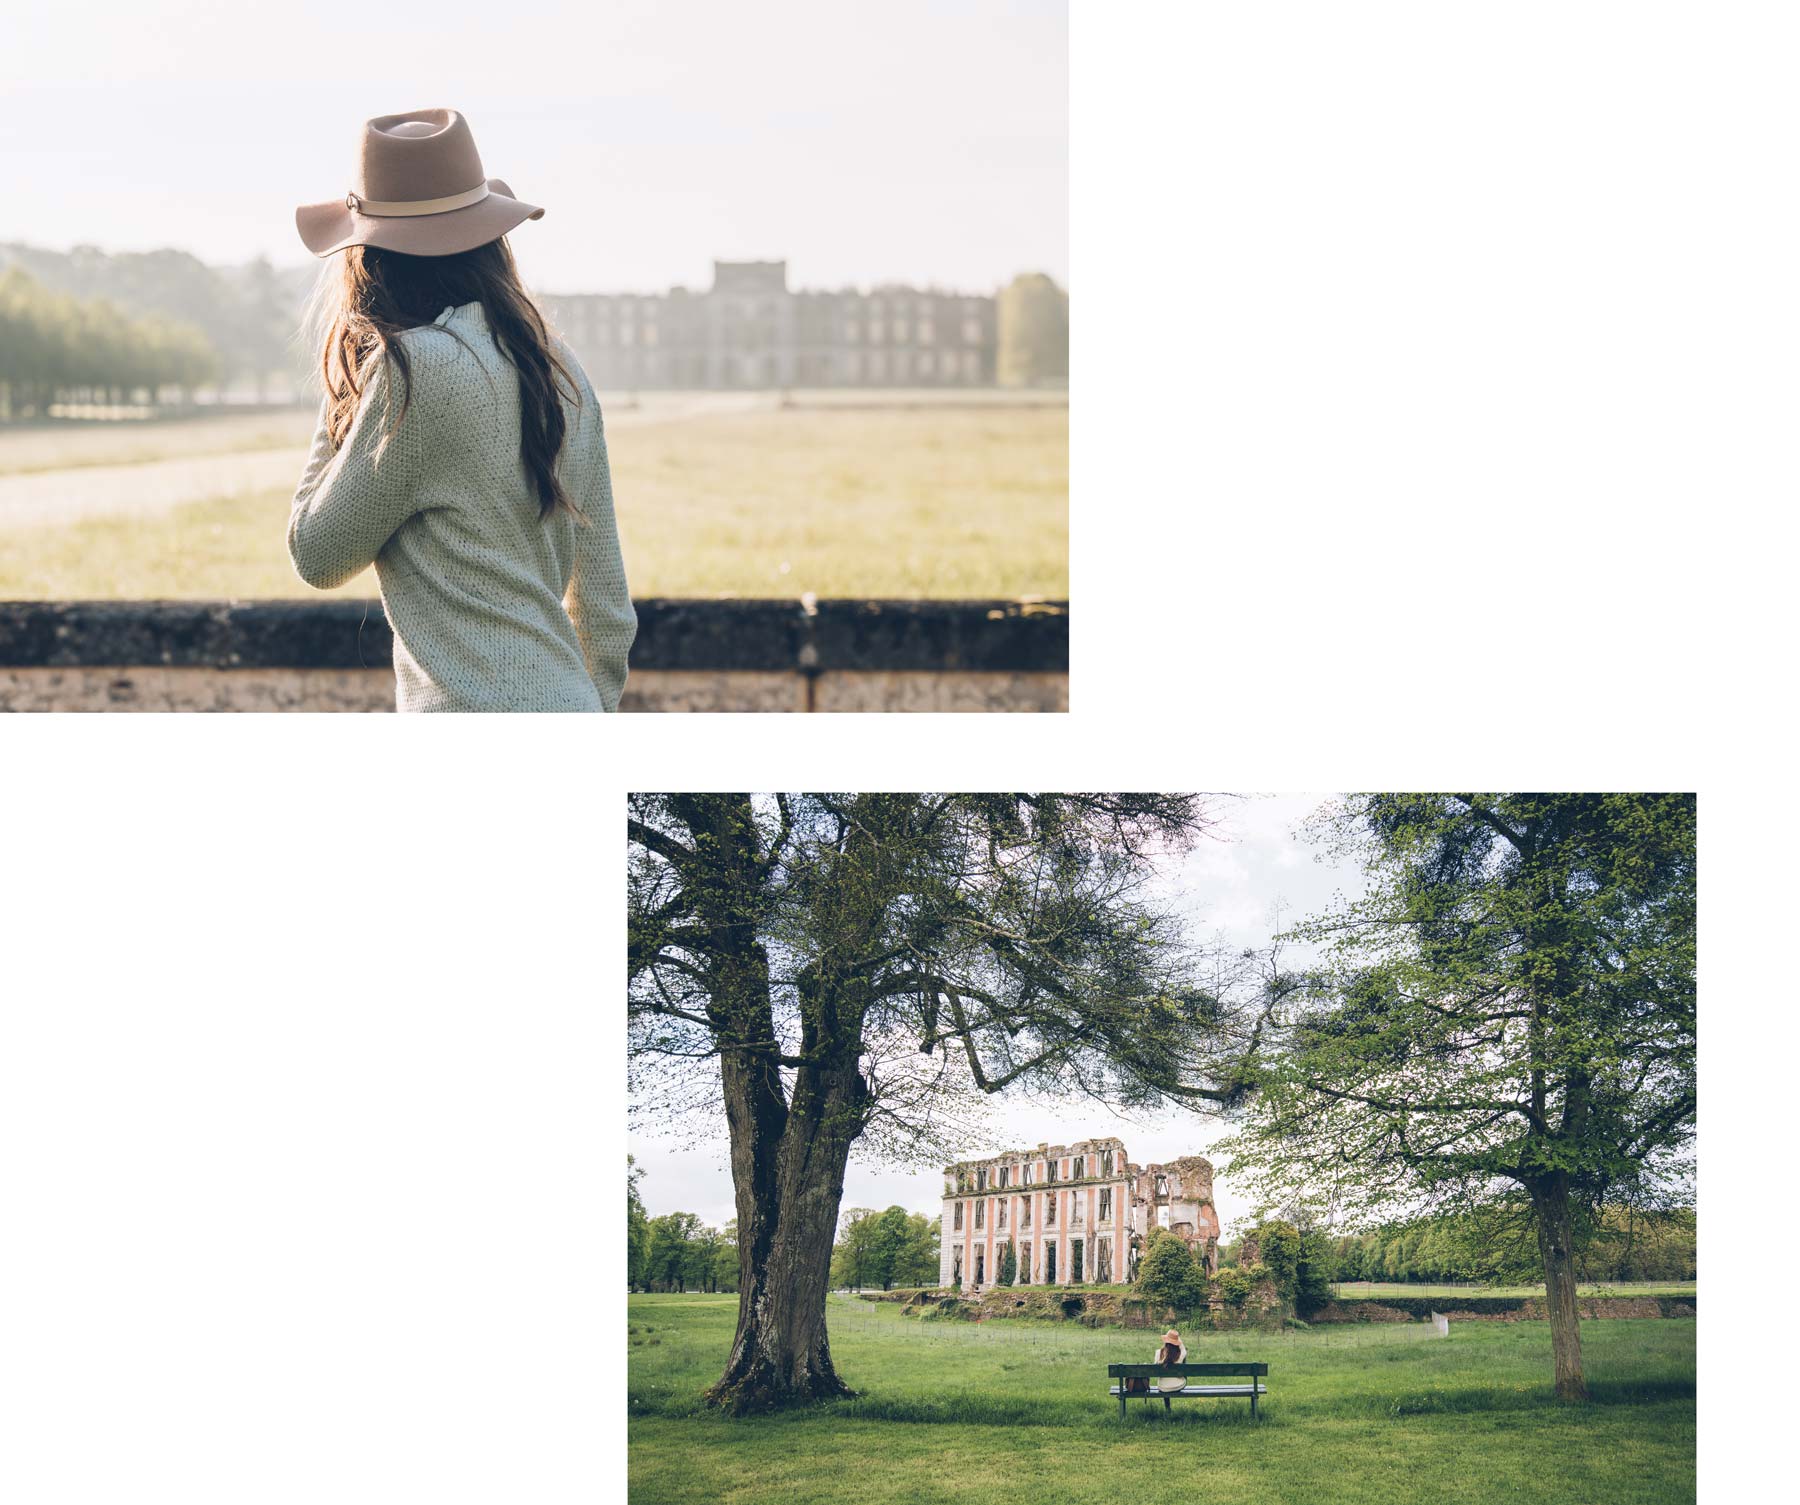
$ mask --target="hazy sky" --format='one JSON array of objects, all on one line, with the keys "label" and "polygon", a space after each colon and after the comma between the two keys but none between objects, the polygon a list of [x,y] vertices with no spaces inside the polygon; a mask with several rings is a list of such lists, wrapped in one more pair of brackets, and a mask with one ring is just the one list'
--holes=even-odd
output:
[{"label": "hazy sky", "polygon": [[[1277,902],[1283,926],[1328,907],[1337,893],[1360,893],[1363,880],[1359,867],[1330,865],[1294,830],[1326,797],[1319,794],[1255,797],[1227,807],[1222,840],[1208,842],[1169,866],[1166,883],[1190,911],[1198,932],[1242,944],[1263,944],[1272,932]],[[1187,1111],[1134,1121],[1107,1114],[1091,1101],[1034,1101],[1008,1098],[993,1116],[991,1144],[969,1146],[968,1154],[1111,1134],[1122,1138],[1133,1161],[1142,1165],[1208,1149],[1227,1129]],[[716,1135],[696,1145],[676,1136],[633,1134],[632,1150],[647,1173],[641,1188],[650,1214],[687,1210],[720,1227],[735,1213],[722,1122]],[[940,1209],[943,1180],[938,1169],[906,1170],[862,1162],[853,1156],[846,1178],[844,1207],[901,1205],[934,1217]],[[1252,1210],[1238,1189],[1221,1175],[1214,1181],[1218,1208],[1229,1235],[1233,1220]]]},{"label": "hazy sky", "polygon": [[0,62],[0,150],[9,189],[0,205],[0,240],[132,250],[174,245],[215,261],[305,261],[291,218],[296,204],[342,196],[360,123],[373,115],[444,104],[469,117],[488,172],[549,213],[513,237],[526,277],[545,291],[706,285],[712,258],[788,258],[793,286],[836,286],[896,280],[988,291],[1021,270],[1045,270],[1066,283],[1068,248],[1067,5],[1036,0],[919,0],[613,1],[437,0],[275,9],[228,0],[87,0],[79,5],[10,7]]}]

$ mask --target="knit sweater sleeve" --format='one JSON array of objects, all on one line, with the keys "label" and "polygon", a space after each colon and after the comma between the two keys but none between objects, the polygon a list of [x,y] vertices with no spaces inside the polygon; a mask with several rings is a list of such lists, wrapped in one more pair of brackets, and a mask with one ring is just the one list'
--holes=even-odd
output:
[{"label": "knit sweater sleeve", "polygon": [[583,518],[576,529],[576,555],[564,603],[575,627],[590,675],[606,712],[616,711],[626,678],[628,653],[635,636],[636,618],[627,587],[614,514],[612,490],[602,422],[598,459],[576,501]]},{"label": "knit sweater sleeve", "polygon": [[395,531],[417,510],[417,492],[430,450],[429,406],[415,389],[405,415],[390,436],[389,404],[400,402],[390,380],[387,360],[376,364],[342,447],[333,448],[322,411],[311,454],[294,498],[288,530],[289,551],[299,577],[314,588],[330,589],[345,583],[373,562]]}]

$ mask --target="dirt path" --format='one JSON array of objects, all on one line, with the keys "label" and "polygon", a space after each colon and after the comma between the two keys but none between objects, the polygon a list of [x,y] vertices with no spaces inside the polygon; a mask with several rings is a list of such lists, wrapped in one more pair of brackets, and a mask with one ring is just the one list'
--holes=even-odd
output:
[{"label": "dirt path", "polygon": [[297,449],[179,458],[127,465],[98,465],[0,478],[0,528],[31,527],[66,523],[89,517],[125,513],[151,517],[187,503],[256,492],[291,491],[305,463],[306,450]]}]

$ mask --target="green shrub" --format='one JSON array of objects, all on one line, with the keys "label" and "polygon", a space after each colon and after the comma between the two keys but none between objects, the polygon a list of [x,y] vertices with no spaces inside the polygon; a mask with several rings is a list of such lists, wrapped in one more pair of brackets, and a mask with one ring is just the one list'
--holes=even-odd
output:
[{"label": "green shrub", "polygon": [[1206,1298],[1205,1272],[1181,1238],[1170,1235],[1149,1240],[1141,1260],[1135,1289],[1138,1293],[1155,1301],[1186,1309],[1202,1304]]}]

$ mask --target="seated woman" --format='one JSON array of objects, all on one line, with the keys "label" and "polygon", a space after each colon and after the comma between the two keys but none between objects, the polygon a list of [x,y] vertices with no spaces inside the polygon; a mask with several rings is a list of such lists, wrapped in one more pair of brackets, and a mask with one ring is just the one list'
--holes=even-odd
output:
[{"label": "seated woman", "polygon": [[[1177,1329],[1172,1327],[1164,1334],[1152,1361],[1159,1365],[1177,1365],[1185,1363],[1185,1346]],[[1163,1392],[1176,1392],[1184,1388],[1186,1381],[1182,1376],[1161,1377],[1156,1381],[1157,1389]],[[1169,1403],[1165,1396],[1165,1408]]]}]

